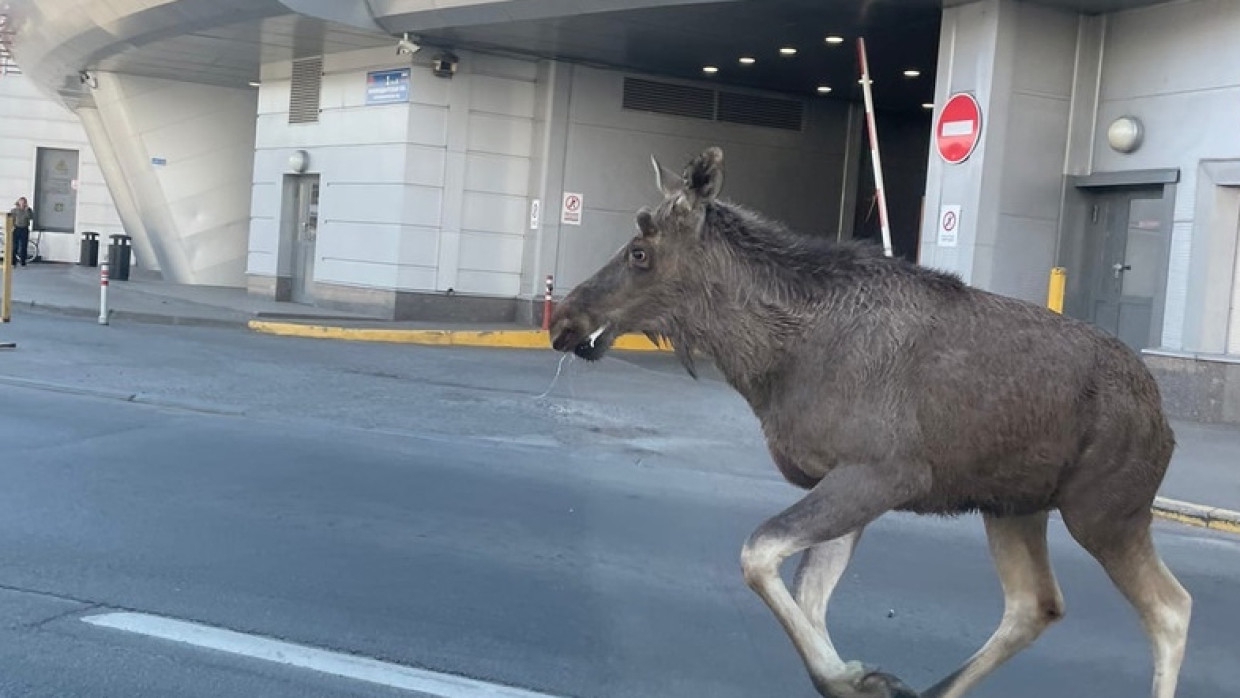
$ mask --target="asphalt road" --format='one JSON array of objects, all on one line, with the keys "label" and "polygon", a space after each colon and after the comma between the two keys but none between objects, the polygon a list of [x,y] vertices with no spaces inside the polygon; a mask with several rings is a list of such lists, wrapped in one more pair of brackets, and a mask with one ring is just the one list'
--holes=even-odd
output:
[{"label": "asphalt road", "polygon": [[[794,651],[773,618],[740,580],[737,551],[748,531],[796,497],[775,479],[655,457],[608,439],[497,438],[484,427],[502,417],[488,406],[451,433],[447,422],[422,437],[318,418],[214,414],[0,384],[0,696],[396,696],[408,693],[90,625],[82,617],[124,608],[536,690],[553,696],[706,698],[814,696]],[[987,637],[1002,611],[1000,595],[977,519],[937,520],[891,516],[871,528],[833,604],[829,623],[840,650],[924,687],[957,665]],[[1148,694],[1149,652],[1135,617],[1093,562],[1075,547],[1056,520],[1052,525],[1052,549],[1069,616],[976,692],[976,696],[1129,698]],[[1240,618],[1240,540],[1160,523],[1158,541],[1169,563],[1196,597],[1196,613],[1180,696],[1236,696],[1240,675],[1235,650]],[[479,355],[453,352],[444,379]],[[452,387],[461,400],[481,400],[486,388]]]},{"label": "asphalt road", "polygon": [[[621,450],[648,465],[685,467],[767,480],[777,479],[755,418],[743,400],[705,363],[698,365],[704,379],[692,381],[670,355],[615,353],[603,362],[591,363],[547,351],[505,351],[283,338],[234,329],[147,325],[122,320],[102,327],[92,318],[71,318],[21,308],[10,324],[0,325],[0,341],[15,340],[19,349],[0,351],[0,383],[27,380],[167,404],[175,404],[325,428],[345,427],[454,440],[465,434],[504,443],[582,450]],[[1229,455],[1240,446],[1237,431],[1181,422],[1175,425],[1179,444],[1161,495],[1209,505],[1240,510],[1240,483]]]}]

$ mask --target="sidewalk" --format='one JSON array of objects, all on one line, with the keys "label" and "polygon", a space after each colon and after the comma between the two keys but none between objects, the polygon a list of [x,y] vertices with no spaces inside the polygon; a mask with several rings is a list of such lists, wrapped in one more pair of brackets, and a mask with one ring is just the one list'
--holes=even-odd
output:
[{"label": "sidewalk", "polygon": [[[112,280],[108,287],[108,306],[111,319],[170,324],[244,327],[252,318],[265,316],[312,318],[337,321],[373,319],[359,314],[324,310],[312,307],[255,298],[241,288],[179,285],[145,277],[138,271],[127,281]],[[39,308],[79,316],[99,317],[100,308],[99,269],[60,263],[39,263],[14,269],[13,286],[13,313],[17,316],[23,308]]]},{"label": "sidewalk", "polygon": [[[395,322],[360,315],[254,298],[243,289],[185,286],[134,276],[128,281],[112,281],[108,295],[112,321],[248,328],[260,332],[292,336],[443,345],[546,348],[548,339],[540,329],[516,325],[445,326],[441,323]],[[1178,448],[1160,494],[1169,501],[1160,502],[1160,512],[1167,517],[1240,534],[1240,510],[1240,428],[1175,421]],[[10,337],[24,310],[44,309],[81,317],[98,318],[99,309],[98,269],[65,264],[37,264],[14,270],[13,326],[0,326],[0,342]],[[626,337],[620,348],[643,351],[656,349],[643,337]]]}]

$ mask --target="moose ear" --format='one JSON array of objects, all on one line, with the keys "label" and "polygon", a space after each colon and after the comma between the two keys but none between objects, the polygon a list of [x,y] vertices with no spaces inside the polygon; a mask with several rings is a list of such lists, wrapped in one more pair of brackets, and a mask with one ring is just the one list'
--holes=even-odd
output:
[{"label": "moose ear", "polygon": [[648,208],[644,207],[638,211],[636,218],[636,224],[639,231],[642,236],[647,238],[654,237],[658,232],[651,212]]},{"label": "moose ear", "polygon": [[672,196],[682,191],[684,186],[683,180],[673,172],[662,166],[656,157],[652,153],[651,158],[651,163],[655,171],[656,185],[660,192],[666,196]]},{"label": "moose ear", "polygon": [[723,153],[720,147],[710,147],[690,162],[686,168],[683,178],[689,193],[699,201],[710,201],[717,197],[722,189],[723,181]]}]

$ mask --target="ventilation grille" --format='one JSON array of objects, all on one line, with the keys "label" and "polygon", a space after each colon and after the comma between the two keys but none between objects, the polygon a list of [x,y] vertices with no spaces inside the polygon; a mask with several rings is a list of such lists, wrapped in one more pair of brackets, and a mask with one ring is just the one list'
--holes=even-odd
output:
[{"label": "ventilation grille", "polygon": [[319,118],[322,75],[322,56],[313,58],[301,59],[293,61],[289,108],[289,124],[317,122]]},{"label": "ventilation grille", "polygon": [[717,120],[724,122],[794,130],[800,130],[802,126],[802,103],[792,100],[763,97],[746,94],[720,91],[718,95],[718,103]]},{"label": "ventilation grille", "polygon": [[683,86],[635,78],[626,78],[624,85],[623,106],[626,109],[645,111],[704,119],[713,119],[715,95],[714,91],[709,89]]},{"label": "ventilation grille", "polygon": [[623,109],[641,111],[753,126],[800,131],[803,125],[804,102],[796,100],[776,98],[661,82],[638,78],[625,78],[623,92]]}]

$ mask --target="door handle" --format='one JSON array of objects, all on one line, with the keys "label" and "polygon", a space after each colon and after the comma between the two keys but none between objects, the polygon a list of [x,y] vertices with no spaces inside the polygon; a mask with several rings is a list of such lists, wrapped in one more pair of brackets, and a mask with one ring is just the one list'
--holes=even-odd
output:
[{"label": "door handle", "polygon": [[1131,270],[1131,265],[1117,263],[1112,266],[1114,273],[1115,278],[1119,279],[1121,272]]}]

